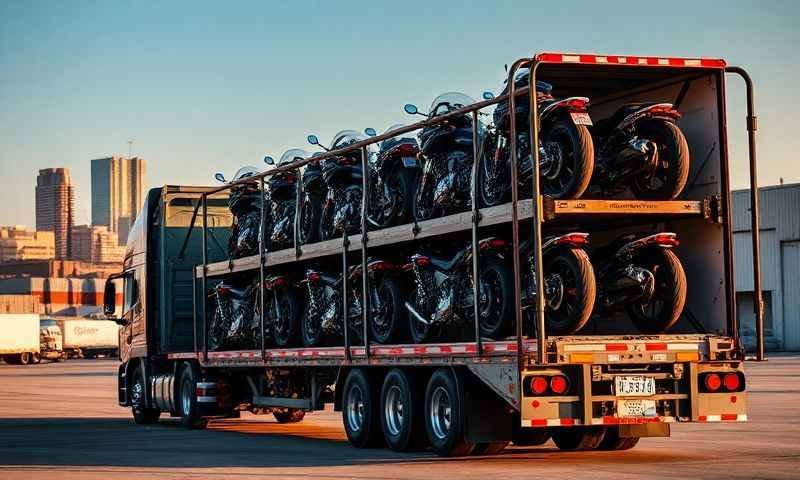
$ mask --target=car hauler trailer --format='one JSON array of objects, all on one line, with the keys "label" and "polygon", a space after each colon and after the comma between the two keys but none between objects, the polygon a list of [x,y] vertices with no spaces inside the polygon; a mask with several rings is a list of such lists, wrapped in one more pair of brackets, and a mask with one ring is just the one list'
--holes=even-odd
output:
[{"label": "car hauler trailer", "polygon": [[[362,208],[362,233],[266,253],[262,242],[257,255],[229,260],[225,248],[231,219],[226,205],[227,190],[238,184],[256,183],[263,193],[266,177],[281,171],[298,170],[310,161],[305,159],[219,188],[169,187],[151,190],[131,233],[122,275],[124,294],[119,375],[119,404],[132,407],[136,423],[153,423],[165,411],[190,427],[203,425],[208,418],[234,416],[241,410],[272,412],[280,422],[300,421],[304,412],[318,410],[331,401],[341,413],[349,441],[358,447],[386,442],[396,450],[429,445],[440,455],[498,452],[511,440],[519,444],[538,444],[551,436],[561,449],[627,449],[643,436],[668,436],[672,423],[747,421],[743,350],[739,340],[734,296],[725,92],[725,72],[743,75],[748,86],[748,122],[752,193],[757,192],[751,83],[745,72],[716,59],[581,55],[545,53],[517,61],[509,71],[511,92],[313,158],[315,162],[361,148],[364,175],[362,206],[368,201],[367,146],[465,113],[477,121],[480,110],[507,99],[512,106],[541,79],[557,85],[561,94],[591,96],[590,114],[604,119],[625,103],[637,101],[671,101],[684,114],[678,123],[686,136],[692,159],[687,187],[678,200],[650,201],[629,198],[554,200],[539,195],[539,150],[534,148],[533,200],[521,198],[517,183],[517,161],[511,161],[511,203],[478,209],[474,165],[471,211],[374,231],[367,230],[366,208]],[[343,345],[311,348],[272,348],[265,338],[263,316],[260,322],[260,348],[241,350],[209,349],[209,318],[205,299],[210,285],[232,275],[254,275],[263,282],[266,273],[276,269],[300,272],[311,262],[327,260],[345,272],[356,263],[366,272],[368,256],[429,240],[471,240],[473,273],[479,272],[478,237],[485,232],[510,236],[515,253],[523,240],[532,240],[535,283],[542,286],[542,231],[577,227],[604,241],[623,231],[651,226],[677,233],[682,241],[679,251],[689,287],[680,321],[665,334],[640,335],[621,319],[595,315],[587,328],[573,336],[552,336],[546,330],[543,295],[538,295],[533,325],[523,325],[519,257],[513,254],[515,334],[498,341],[480,337],[476,307],[473,333],[469,341],[381,345],[369,340],[368,308],[363,308],[363,342],[355,342],[349,328],[343,328]],[[517,69],[530,67],[529,86],[513,87]],[[758,286],[758,242],[754,233],[754,275]],[[111,313],[116,288],[109,282],[106,291]],[[536,104],[532,102],[530,125],[539,125]],[[516,138],[516,115],[511,115],[510,138]],[[758,223],[758,209],[753,202],[753,223]],[[511,159],[517,159],[515,142],[511,142]],[[532,127],[530,137],[536,142],[538,131]],[[344,307],[349,292],[343,287]]]}]

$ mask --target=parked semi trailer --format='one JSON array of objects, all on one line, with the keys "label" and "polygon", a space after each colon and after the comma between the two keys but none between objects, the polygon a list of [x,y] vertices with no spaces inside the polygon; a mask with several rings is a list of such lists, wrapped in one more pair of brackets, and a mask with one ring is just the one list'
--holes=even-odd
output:
[{"label": "parked semi trailer", "polygon": [[[361,233],[300,246],[229,260],[227,247],[231,217],[226,201],[229,185],[218,188],[170,186],[150,190],[129,237],[123,272],[123,307],[118,392],[120,405],[131,407],[136,423],[154,423],[163,414],[179,417],[188,428],[203,426],[209,419],[236,416],[239,411],[272,412],[280,422],[293,422],[331,402],[341,413],[349,442],[358,447],[383,443],[396,450],[430,447],[441,456],[499,452],[509,442],[532,445],[552,438],[561,449],[628,449],[641,437],[670,436],[670,426],[690,422],[740,422],[748,420],[743,349],[739,340],[733,282],[729,167],[725,95],[726,73],[740,73],[750,83],[744,71],[717,59],[581,55],[545,53],[513,63],[509,78],[521,67],[530,67],[529,84],[452,112],[314,157],[319,161],[465,114],[478,118],[478,111],[531,90],[539,79],[558,86],[560,96],[590,96],[589,112],[592,118],[607,118],[626,104],[648,100],[673,103],[683,115],[677,122],[687,141],[692,160],[685,190],[677,200],[643,200],[627,197],[556,200],[538,195],[540,150],[533,147],[533,198],[523,198],[513,181],[510,203],[481,209],[474,200],[470,211],[369,232],[363,211]],[[573,229],[591,234],[593,243],[603,244],[623,232],[643,228],[677,233],[681,247],[674,250],[682,263],[689,289],[680,320],[665,333],[641,334],[619,316],[596,314],[577,335],[555,336],[546,331],[543,300],[536,301],[534,316],[523,315],[519,282],[514,294],[515,324],[510,334],[496,341],[480,337],[477,319],[468,340],[380,345],[371,340],[366,326],[358,342],[347,328],[340,344],[307,348],[273,348],[263,335],[267,327],[261,318],[261,348],[225,351],[209,345],[208,291],[221,280],[248,274],[263,279],[273,271],[303,275],[309,264],[325,261],[346,271],[355,264],[367,270],[367,257],[387,255],[429,240],[445,244],[470,241],[477,258],[478,239],[488,234],[508,236],[516,252],[521,242],[533,242],[535,284],[545,285],[540,261],[543,232]],[[238,182],[254,182],[263,190],[265,177],[276,172],[299,169],[310,161],[305,159]],[[749,103],[751,190],[757,193],[755,176],[754,117]],[[106,285],[107,313],[112,315],[116,290],[112,281]],[[531,107],[529,125],[538,125],[538,110]],[[758,256],[755,242],[754,264],[758,286]],[[514,276],[521,278],[520,264],[514,261]],[[518,127],[511,115],[511,139]],[[369,320],[369,309],[363,309],[365,327]],[[343,288],[344,306],[350,292]],[[753,221],[759,213],[753,203]]]},{"label": "parked semi trailer", "polygon": [[79,358],[93,358],[99,356],[116,356],[119,348],[119,335],[120,327],[115,322],[106,320],[80,319],[61,319],[59,323],[63,333],[63,349],[70,357]]},{"label": "parked semi trailer", "polygon": [[0,358],[9,363],[26,365],[30,363],[40,363],[40,341],[39,314],[0,314]]}]

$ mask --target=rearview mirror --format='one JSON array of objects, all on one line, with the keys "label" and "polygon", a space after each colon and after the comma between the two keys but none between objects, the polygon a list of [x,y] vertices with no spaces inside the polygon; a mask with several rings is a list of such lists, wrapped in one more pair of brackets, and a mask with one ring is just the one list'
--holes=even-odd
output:
[{"label": "rearview mirror", "polygon": [[404,109],[405,112],[409,114],[415,114],[419,113],[418,109],[415,105],[411,104],[405,104]]},{"label": "rearview mirror", "polygon": [[218,181],[222,183],[224,183],[226,182],[225,178],[223,174],[218,172],[219,173],[215,173],[214,178]]},{"label": "rearview mirror", "polygon": [[273,157],[269,156],[265,156],[264,158],[264,162],[269,165],[274,165],[275,163]]},{"label": "rearview mirror", "polygon": [[313,135],[308,135],[307,138],[308,143],[312,145],[319,145],[319,141],[317,137],[318,136],[311,134]]},{"label": "rearview mirror", "polygon": [[365,129],[364,132],[367,136],[373,137],[377,135],[376,129],[369,127]]},{"label": "rearview mirror", "polygon": [[104,291],[104,300],[103,313],[109,317],[113,317],[116,311],[116,284],[114,283],[115,279],[114,278],[110,278],[106,280]]},{"label": "rearview mirror", "polygon": [[482,96],[484,100],[491,100],[495,98],[493,94],[492,93],[488,91],[484,91]]}]

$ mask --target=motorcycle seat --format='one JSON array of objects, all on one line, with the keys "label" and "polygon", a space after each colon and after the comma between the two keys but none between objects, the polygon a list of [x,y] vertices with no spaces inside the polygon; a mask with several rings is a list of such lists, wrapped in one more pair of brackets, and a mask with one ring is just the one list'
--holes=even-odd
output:
[{"label": "motorcycle seat", "polygon": [[466,248],[456,253],[452,258],[446,258],[433,256],[429,256],[430,261],[437,269],[442,270],[449,271],[455,268],[456,265],[463,260],[464,257],[469,250]]}]

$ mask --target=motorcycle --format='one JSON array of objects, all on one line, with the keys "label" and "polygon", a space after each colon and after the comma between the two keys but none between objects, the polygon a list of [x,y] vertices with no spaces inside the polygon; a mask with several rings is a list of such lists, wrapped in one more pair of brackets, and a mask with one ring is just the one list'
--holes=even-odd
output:
[{"label": "motorcycle", "polygon": [[[342,234],[346,231],[350,235],[361,231],[362,173],[361,150],[354,150],[322,161],[322,174],[327,190],[326,198],[323,204],[319,226],[319,240],[327,240]],[[338,133],[333,140],[329,150],[336,150],[366,138],[353,130],[345,130]],[[309,135],[309,143],[320,146],[316,136]]]},{"label": "motorcycle", "polygon": [[[538,80],[535,85],[537,107],[539,111],[539,157],[540,189],[542,194],[555,198],[578,198],[587,190],[594,166],[594,148],[588,127],[593,124],[587,110],[589,99],[584,97],[554,98],[552,94],[552,85]],[[495,206],[510,200],[511,190],[510,101],[506,99],[498,103],[493,115],[494,128],[489,130],[483,141],[478,172],[479,198],[483,206]],[[522,193],[530,197],[532,193],[533,157],[530,134],[530,93],[515,98],[516,134],[516,147],[518,167],[518,183]],[[518,71],[514,80],[516,89],[528,86],[530,70],[526,68]],[[484,99],[494,98],[490,92],[484,92]],[[501,95],[509,94],[509,88],[507,84]]]},{"label": "motorcycle", "polygon": [[[297,175],[296,171],[284,171],[267,177],[267,185],[269,193],[270,214],[266,223],[266,242],[267,250],[272,251],[294,247],[295,226]],[[306,158],[311,154],[301,149],[290,149],[284,153],[276,164],[271,156],[265,157],[265,163],[281,167]]]},{"label": "motorcycle", "polygon": [[209,345],[209,350],[240,349],[254,348],[260,345],[260,309],[258,299],[258,281],[242,287],[237,287],[230,283],[220,282],[212,290],[208,296],[207,312],[211,312],[212,316],[210,320],[208,337]]},{"label": "motorcycle", "polygon": [[[231,259],[258,254],[261,216],[261,200],[259,196],[259,187],[257,183],[246,183],[231,187],[228,199],[229,208],[233,215],[233,222],[231,228],[231,235],[229,239],[228,250]],[[256,167],[241,167],[236,173],[230,183],[248,178],[259,173]],[[215,178],[222,183],[227,183],[222,173],[216,173]]]},{"label": "motorcycle", "polygon": [[628,234],[621,236],[607,246],[597,250],[591,257],[596,269],[598,288],[597,304],[600,310],[609,311],[623,307],[636,327],[643,333],[664,333],[677,322],[685,304],[687,287],[685,274],[680,261],[672,250],[679,242],[675,233],[663,232],[645,236],[634,234]]},{"label": "motorcycle", "polygon": [[[301,326],[303,344],[309,347],[320,345],[328,338],[343,336],[342,305],[342,275],[334,276],[326,274],[316,269],[309,269],[301,283],[306,287],[307,295],[306,309]],[[369,278],[370,294],[370,337],[379,343],[388,343],[400,336],[402,320],[402,292],[399,281],[394,277],[399,268],[388,262],[380,260],[369,260],[367,267]],[[357,342],[363,342],[362,299],[362,290],[361,265],[349,267],[346,281],[348,282],[348,304],[347,323]]]},{"label": "motorcycle", "polygon": [[637,198],[655,200],[674,199],[683,191],[688,178],[690,155],[686,139],[675,121],[682,115],[669,103],[643,103],[625,105],[609,118],[598,122],[592,130],[592,134],[597,144],[597,161],[593,178],[593,189],[604,195],[620,194],[628,185]]},{"label": "motorcycle", "polygon": [[[567,234],[546,238],[542,246],[543,273],[546,334],[569,335],[579,331],[589,320],[595,303],[596,293],[596,282],[593,268],[586,250],[589,235],[585,233],[573,232]],[[529,240],[520,244],[522,277],[522,306],[527,335],[534,333],[530,328],[536,326],[535,303],[537,290]]]},{"label": "motorcycle", "polygon": [[[422,163],[421,177],[413,205],[414,215],[417,220],[424,220],[468,209],[471,205],[470,185],[473,160],[472,115],[466,114],[449,119],[445,122],[423,128],[419,135],[420,153],[418,157]],[[404,110],[409,114],[417,114],[431,118],[442,115],[475,103],[473,99],[463,93],[449,92],[435,98],[427,114],[423,114],[412,104],[405,105]],[[479,140],[483,134],[484,126],[479,124]]]},{"label": "motorcycle", "polygon": [[291,346],[297,338],[299,333],[301,301],[293,284],[288,277],[281,275],[269,275],[264,280],[265,310],[267,322],[270,327],[275,345],[281,348]]},{"label": "motorcycle", "polygon": [[[419,167],[417,158],[419,147],[417,140],[409,133],[382,141],[379,145],[379,151],[375,159],[371,164],[370,180],[370,197],[368,217],[370,224],[378,228],[382,228],[409,223],[412,219],[414,198]],[[385,133],[389,133],[404,125],[399,124],[389,127]],[[374,136],[376,130],[369,128],[364,131],[369,136]]]},{"label": "motorcycle", "polygon": [[[451,327],[464,330],[474,322],[473,309],[475,300],[473,296],[472,247],[467,245],[450,256],[436,256],[427,252],[412,255],[409,263],[402,268],[412,274],[414,289],[414,300],[405,302],[405,307],[408,311],[411,337],[415,343],[422,343],[434,337],[439,338]],[[504,240],[491,237],[479,241],[480,258],[479,299],[479,328],[481,336],[496,339],[504,337],[510,328],[514,305],[513,277],[504,257],[507,244]]]}]

